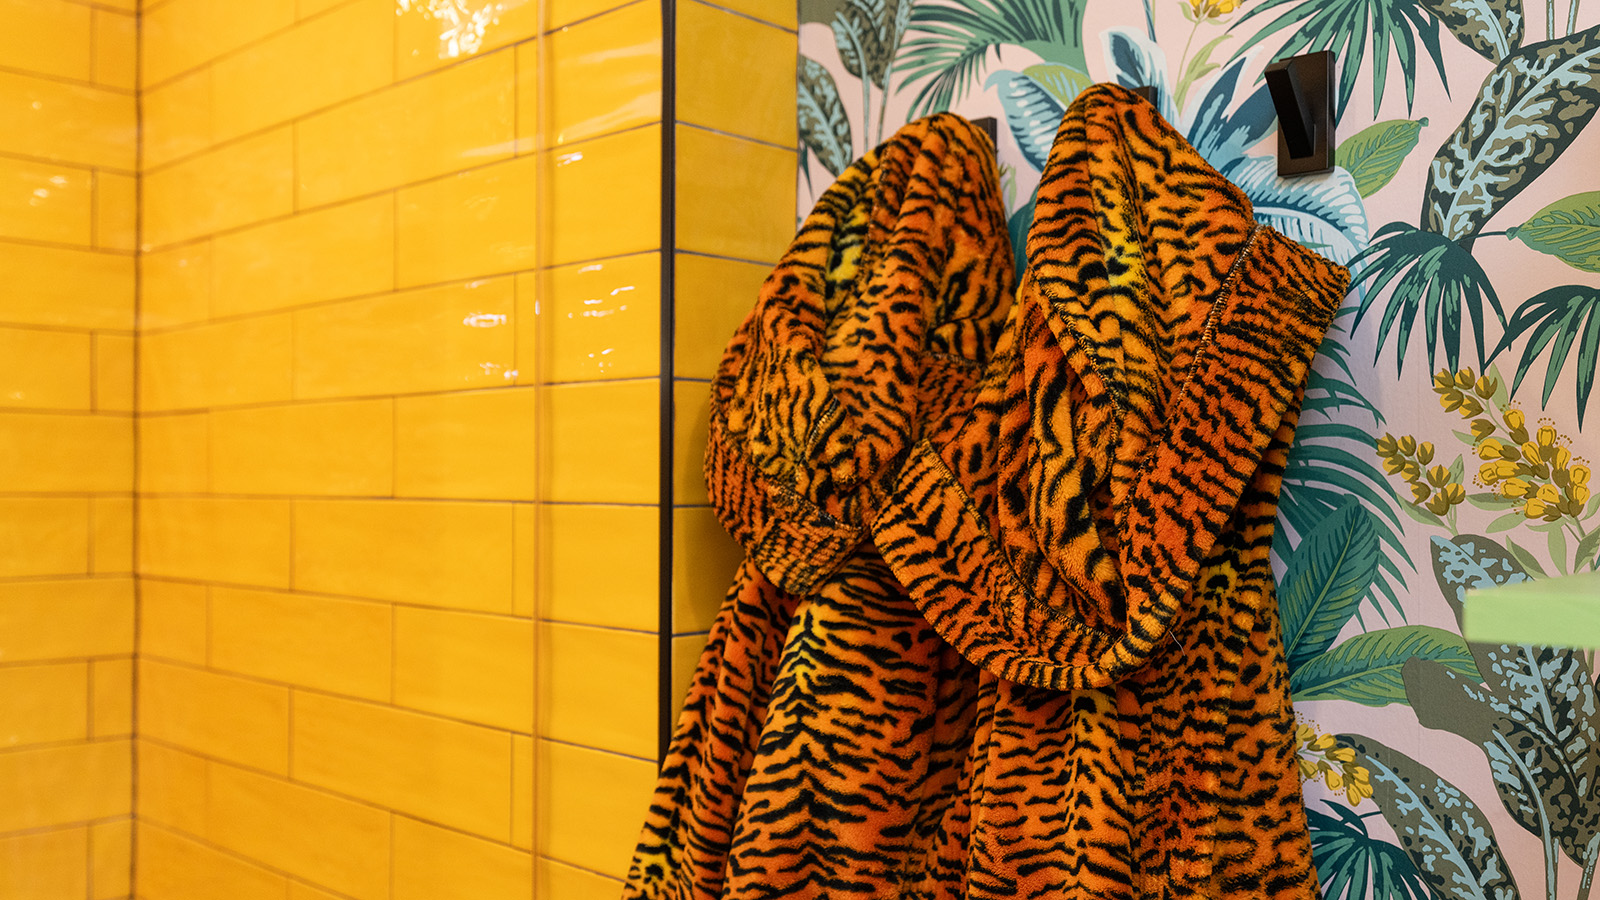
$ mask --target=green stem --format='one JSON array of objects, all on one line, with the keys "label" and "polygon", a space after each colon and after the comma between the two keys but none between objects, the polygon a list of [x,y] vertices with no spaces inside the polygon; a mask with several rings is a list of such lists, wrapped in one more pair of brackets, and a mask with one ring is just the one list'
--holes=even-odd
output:
[{"label": "green stem", "polygon": [[870,91],[870,78],[865,70],[865,54],[862,52],[863,64],[863,70],[861,79],[863,99],[862,104],[862,139],[863,145],[860,155],[864,155],[875,145],[871,140],[870,130],[871,122]]},{"label": "green stem", "polygon": [[1580,0],[1572,0],[1569,11],[1567,30],[1569,36],[1576,31]]},{"label": "green stem", "polygon": [[1174,107],[1181,109],[1183,98],[1187,91],[1189,79],[1186,64],[1193,40],[1199,29],[1202,19],[1199,13],[1197,13],[1195,23],[1185,44],[1179,63],[1178,70],[1181,74],[1174,90]]},{"label": "green stem", "polygon": [[[1574,532],[1579,547],[1589,535],[1587,531],[1575,517],[1564,524],[1570,526]],[[1573,566],[1573,572],[1577,572],[1587,562],[1592,570],[1600,570],[1600,566],[1596,566],[1597,560],[1592,559],[1586,560],[1575,558]]]},{"label": "green stem", "polygon": [[1507,231],[1481,231],[1472,236],[1475,238],[1490,237],[1507,237],[1509,236]]},{"label": "green stem", "polygon": [[1587,900],[1592,886],[1597,857],[1600,857],[1600,832],[1597,832],[1591,839],[1585,851],[1585,864],[1576,900]]},{"label": "green stem", "polygon": [[1555,10],[1555,4],[1556,0],[1547,0],[1547,39],[1553,40],[1556,38],[1555,31],[1555,23],[1556,19]]}]

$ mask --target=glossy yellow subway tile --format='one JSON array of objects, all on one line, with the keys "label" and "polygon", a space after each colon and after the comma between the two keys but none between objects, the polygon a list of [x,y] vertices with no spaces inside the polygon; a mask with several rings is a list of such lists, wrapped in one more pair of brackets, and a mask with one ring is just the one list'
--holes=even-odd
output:
[{"label": "glossy yellow subway tile", "polygon": [[533,847],[534,739],[530,736],[512,735],[512,818],[511,845],[531,851]]},{"label": "glossy yellow subway tile", "polygon": [[677,132],[678,150],[676,225],[679,246],[682,250],[743,259],[768,265],[775,263],[792,239],[795,229],[792,197],[797,161],[794,151],[680,124]]},{"label": "glossy yellow subway tile", "polygon": [[727,10],[691,0],[678,7],[677,28],[677,115],[681,121],[789,147],[797,145],[794,74],[799,45],[796,34]]},{"label": "glossy yellow subway tile", "polygon": [[89,663],[76,662],[56,664],[11,666],[0,668],[0,750],[35,744],[83,740],[88,736]]},{"label": "glossy yellow subway tile", "polygon": [[404,82],[298,122],[296,163],[299,202],[303,206],[317,206],[483,165],[511,156],[514,151],[514,54],[508,51],[470,61],[425,78]]},{"label": "glossy yellow subway tile", "polygon": [[662,16],[655,3],[635,3],[552,33],[545,44],[549,57],[546,87],[549,107],[550,146],[559,146],[661,120]]},{"label": "glossy yellow subway tile", "polygon": [[2,498],[0,502],[0,577],[23,577],[87,573],[90,530],[88,500],[77,498]]},{"label": "glossy yellow subway tile", "polygon": [[210,316],[212,242],[208,239],[189,244],[140,254],[138,258],[140,275],[140,327],[147,329],[164,328],[201,322]]},{"label": "glossy yellow subway tile", "polygon": [[140,506],[139,574],[268,587],[288,587],[290,572],[290,505],[288,500],[247,500],[203,498],[145,497]]},{"label": "glossy yellow subway tile", "polygon": [[[557,28],[573,24],[624,5],[629,0],[548,0],[548,27]],[[659,3],[654,0],[648,0],[643,5],[659,11]]]},{"label": "glossy yellow subway tile", "polygon": [[[716,5],[762,20],[787,29],[796,29],[798,25],[798,4],[775,2],[768,0],[716,0]],[[702,0],[689,0],[690,3],[702,2]]]},{"label": "glossy yellow subway tile", "polygon": [[390,693],[391,608],[386,604],[290,594],[213,587],[210,610],[211,662],[212,667],[258,678],[376,700],[388,700]]},{"label": "glossy yellow subway tile", "polygon": [[398,284],[403,287],[491,275],[532,268],[537,262],[535,245],[539,224],[536,189],[540,159],[531,155],[399,190],[397,194]]},{"label": "glossy yellow subway tile", "polygon": [[336,7],[344,5],[351,0],[296,0],[296,11],[298,20],[302,20]]},{"label": "glossy yellow subway tile", "polygon": [[710,387],[706,382],[679,380],[674,382],[674,505],[696,505],[709,503],[703,468],[705,452],[708,443]]},{"label": "glossy yellow subway tile", "polygon": [[132,735],[133,717],[133,659],[127,658],[109,660],[96,660],[90,663],[92,686],[92,735],[97,738]]},{"label": "glossy yellow subway tile", "polygon": [[92,243],[93,197],[93,178],[90,170],[62,164],[0,158],[0,237],[88,246]]},{"label": "glossy yellow subway tile", "polygon": [[142,165],[148,170],[210,147],[214,141],[213,112],[212,68],[205,68],[157,86],[146,86],[139,93]]},{"label": "glossy yellow subway tile", "polygon": [[[137,817],[141,823],[153,822],[203,838],[208,832],[207,815],[204,800],[207,788],[207,773],[210,763],[196,755],[152,741],[142,734],[137,743]],[[140,693],[142,703],[143,688],[141,684]]]},{"label": "glossy yellow subway tile", "polygon": [[541,506],[540,555],[536,568],[544,591],[539,610],[540,617],[565,622],[652,631],[659,626],[659,511],[654,505],[612,506],[581,504],[548,504]]},{"label": "glossy yellow subway tile", "polygon": [[130,484],[121,489],[127,493],[92,498],[91,513],[91,571],[97,575],[116,574],[132,574],[134,565],[133,553],[134,537],[134,504]]},{"label": "glossy yellow subway tile", "polygon": [[211,842],[278,870],[333,889],[359,900],[379,900],[388,896],[390,848],[390,817],[387,812],[299,785],[222,765],[210,766],[206,799]]},{"label": "glossy yellow subway tile", "polygon": [[106,171],[100,171],[95,174],[94,216],[94,244],[95,248],[133,253],[137,246],[137,186],[135,177]]},{"label": "glossy yellow subway tile", "polygon": [[673,680],[670,693],[674,709],[680,707],[686,696],[699,660],[708,642],[708,634],[701,633],[680,636],[672,638],[672,653],[671,668]]},{"label": "glossy yellow subway tile", "polygon": [[93,416],[39,412],[0,412],[0,482],[11,491],[42,492],[111,492],[130,488],[132,481],[132,418],[125,416]]},{"label": "glossy yellow subway tile", "polygon": [[93,81],[102,86],[131,91],[137,87],[137,20],[134,16],[97,8],[93,14]]},{"label": "glossy yellow subway tile", "polygon": [[217,412],[211,415],[211,487],[216,493],[372,496],[390,496],[394,483],[394,400],[364,400],[343,402],[281,405]]},{"label": "glossy yellow subway tile", "polygon": [[517,45],[514,51],[516,56],[517,153],[526,153],[546,147],[549,139],[543,134],[548,128],[548,123],[544,121],[545,106],[543,95],[548,84],[548,76],[538,51],[541,41],[529,41]]},{"label": "glossy yellow subway tile", "polygon": [[639,503],[652,504],[659,500],[659,389],[656,379],[610,383],[561,385],[545,389],[547,441],[543,489],[547,499],[558,502]]},{"label": "glossy yellow subway tile", "polygon": [[396,19],[397,64],[398,76],[403,79],[531,38],[538,34],[541,3],[536,0],[498,0],[492,18],[459,22],[447,18],[427,15],[422,4],[414,4]]},{"label": "glossy yellow subway tile", "polygon": [[655,787],[657,764],[652,759],[639,759],[551,741],[542,741],[537,755],[537,830],[538,854],[617,878],[626,876],[640,827]]},{"label": "glossy yellow subway tile", "polygon": [[398,398],[395,402],[395,492],[398,497],[535,500],[537,463],[535,388],[517,388]]},{"label": "glossy yellow subway tile", "polygon": [[489,279],[326,305],[294,313],[295,351],[294,396],[299,399],[309,399],[498,387],[509,383],[515,364],[513,279]]},{"label": "glossy yellow subway tile", "polygon": [[0,302],[0,323],[130,330],[133,324],[134,302],[134,259],[130,256],[66,248],[0,243],[0,271],[7,272],[6,296]]},{"label": "glossy yellow subway tile", "polygon": [[0,152],[87,166],[106,167],[129,173],[135,169],[137,125],[135,99],[132,94],[9,72],[0,72]]},{"label": "glossy yellow subway tile", "polygon": [[515,503],[513,507],[513,590],[512,615],[532,619],[537,613],[539,578],[542,574],[539,559],[539,505],[528,503]]},{"label": "glossy yellow subway tile", "polygon": [[79,81],[90,81],[92,36],[91,10],[87,7],[55,0],[0,0],[0,67]]},{"label": "glossy yellow subway tile", "polygon": [[180,582],[168,582],[153,578],[143,578],[140,582],[140,604],[139,653],[144,657],[155,657],[199,665],[206,665],[208,642],[208,588],[203,585]]},{"label": "glossy yellow subway tile", "polygon": [[443,607],[503,612],[510,609],[512,598],[512,512],[510,504],[357,500],[343,501],[296,501],[295,506],[294,587],[301,590]]},{"label": "glossy yellow subway tile", "polygon": [[139,896],[148,900],[193,900],[197,898],[227,898],[231,900],[284,900],[287,888],[284,877],[161,827],[140,822],[136,828],[136,864]]},{"label": "glossy yellow subway tile", "polygon": [[394,203],[387,195],[307,213],[215,238],[213,245],[213,315],[223,316],[279,309],[313,302],[387,291],[393,287],[395,258]]},{"label": "glossy yellow subway tile", "polygon": [[[548,151],[550,185],[546,195],[551,242],[549,263],[561,264],[653,250],[660,245],[660,126],[649,126]],[[724,177],[735,177],[737,173],[723,172]],[[745,196],[739,202],[751,202]]]},{"label": "glossy yellow subway tile", "polygon": [[0,407],[46,409],[87,410],[91,404],[92,340],[89,334],[27,329],[0,328]]},{"label": "glossy yellow subway tile", "polygon": [[54,898],[82,898],[86,892],[84,861],[87,851],[89,829],[84,826],[0,838],[0,900],[50,900]]},{"label": "glossy yellow subway tile", "polygon": [[138,734],[210,757],[280,774],[288,771],[289,689],[251,680],[150,660],[139,662]]},{"label": "glossy yellow subway tile", "polygon": [[212,70],[215,106],[214,124],[218,141],[284,122],[390,84],[393,68],[394,0],[356,0],[325,14],[305,21],[235,55],[220,60]]},{"label": "glossy yellow subway tile", "polygon": [[400,607],[395,610],[394,640],[395,656],[394,701],[397,705],[523,733],[533,733],[533,682],[534,632],[533,621],[465,612]]},{"label": "glossy yellow subway tile", "polygon": [[754,307],[761,287],[770,271],[770,266],[679,252],[675,261],[675,374],[679,377],[709,379],[714,376],[725,348],[737,329]]},{"label": "glossy yellow subway tile", "polygon": [[121,819],[114,821],[97,823],[89,827],[90,853],[90,900],[116,900],[131,895],[132,819]]},{"label": "glossy yellow subway tile", "polygon": [[291,316],[287,313],[255,317],[142,337],[139,388],[141,413],[284,401],[290,399],[292,380]]},{"label": "glossy yellow subway tile", "polygon": [[317,695],[295,694],[294,780],[322,787],[448,826],[503,841],[509,836],[510,740],[506,733],[407,711]]},{"label": "glossy yellow subway tile", "polygon": [[[0,805],[0,832],[33,829],[125,815],[130,811],[132,752],[128,740],[115,740],[19,750],[0,754],[0,783],[7,786],[6,802]],[[81,850],[76,863],[81,872],[86,861],[86,853]]]},{"label": "glossy yellow subway tile", "polygon": [[[657,638],[655,634],[545,622],[539,631],[541,737],[643,757],[655,755],[658,727]],[[605,678],[595,678],[596,672],[605,672]]]},{"label": "glossy yellow subway tile", "polygon": [[134,356],[134,339],[128,335],[100,333],[94,336],[94,408],[99,411],[116,412],[133,412]]},{"label": "glossy yellow subway tile", "polygon": [[[287,126],[224,145],[146,174],[143,178],[141,240],[144,249],[154,249],[288,214],[294,210],[294,138],[291,127]],[[218,242],[231,248],[231,242]]]},{"label": "glossy yellow subway tile", "polygon": [[525,346],[534,347],[533,328],[543,328],[544,339],[541,345],[545,376],[552,382],[589,381],[611,378],[651,377],[660,373],[660,349],[661,291],[659,254],[650,253],[559,267],[537,276],[531,274],[520,276],[519,293],[534,291],[539,277],[548,288],[547,303],[541,310],[542,319],[525,318],[520,326]]},{"label": "glossy yellow subway tile", "polygon": [[0,583],[0,660],[19,662],[128,654],[134,649],[134,592],[131,578],[91,579]]},{"label": "glossy yellow subway tile", "polygon": [[209,412],[184,414],[141,415],[136,418],[138,464],[137,469],[137,490],[142,493],[203,493],[209,489]]},{"label": "glossy yellow subway tile", "polygon": [[543,900],[612,900],[622,892],[623,884],[620,879],[607,877],[590,871],[541,857],[537,862],[535,880],[535,895]]},{"label": "glossy yellow subway tile", "polygon": [[153,86],[268,35],[293,23],[295,16],[295,0],[262,0],[241,5],[231,0],[170,0],[145,11],[141,21],[143,48],[141,55],[142,84]]},{"label": "glossy yellow subway tile", "polygon": [[728,588],[744,556],[743,548],[727,534],[710,507],[682,507],[674,510],[673,633],[707,630],[728,593]]},{"label": "glossy yellow subway tile", "polygon": [[291,880],[288,887],[288,900],[342,900],[338,896],[315,887]]},{"label": "glossy yellow subway tile", "polygon": [[398,815],[394,821],[394,900],[524,900],[529,894],[533,878],[531,854]]}]

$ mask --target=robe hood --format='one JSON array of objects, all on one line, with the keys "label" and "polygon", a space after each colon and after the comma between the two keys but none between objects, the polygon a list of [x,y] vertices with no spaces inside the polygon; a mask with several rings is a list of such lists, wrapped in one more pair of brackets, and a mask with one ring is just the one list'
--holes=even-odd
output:
[{"label": "robe hood", "polygon": [[1015,278],[993,144],[983,132],[958,115],[940,114],[911,123],[849,167],[824,194],[763,286],[756,305],[730,342],[712,384],[705,477],[716,514],[766,578],[786,592],[808,594],[864,540],[915,443],[952,425],[952,397],[975,386],[1002,330]]},{"label": "robe hood", "polygon": [[1087,90],[1068,108],[1043,173],[1013,318],[982,381],[972,414],[951,437],[925,440],[915,449],[890,504],[873,526],[878,546],[929,621],[969,660],[1005,680],[1058,689],[1105,686],[1145,666],[1164,645],[1185,643],[1174,633],[1203,562],[1235,512],[1281,422],[1291,429],[1313,355],[1349,284],[1347,271],[1254,221],[1250,202],[1138,96],[1121,87],[1100,84]]}]

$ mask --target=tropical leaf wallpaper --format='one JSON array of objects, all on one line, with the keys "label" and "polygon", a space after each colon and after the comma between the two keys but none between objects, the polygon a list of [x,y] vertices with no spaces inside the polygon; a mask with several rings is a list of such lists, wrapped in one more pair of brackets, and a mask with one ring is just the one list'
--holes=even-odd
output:
[{"label": "tropical leaf wallpaper", "polygon": [[[1285,480],[1275,555],[1313,841],[1325,897],[1461,900],[1588,899],[1600,859],[1600,705],[1593,650],[1469,643],[1460,636],[1464,593],[1470,589],[1600,569],[1600,496],[1591,473],[1600,459],[1600,136],[1600,0],[1114,0],[800,0],[799,130],[802,142],[798,205],[803,213],[848,162],[908,120],[939,109],[999,119],[999,154],[1015,245],[1030,224],[1035,186],[1063,110],[1083,87],[1098,80],[1158,88],[1158,108],[1216,168],[1249,194],[1261,221],[1353,269],[1354,285],[1316,364]],[[1337,168],[1329,174],[1284,180],[1275,175],[1275,116],[1260,73],[1274,58],[1326,48],[1336,54]]]}]

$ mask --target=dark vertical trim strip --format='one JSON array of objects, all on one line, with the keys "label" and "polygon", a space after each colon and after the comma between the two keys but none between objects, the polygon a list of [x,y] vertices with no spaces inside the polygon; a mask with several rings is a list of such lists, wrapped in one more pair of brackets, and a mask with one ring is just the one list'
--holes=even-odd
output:
[{"label": "dark vertical trim strip", "polygon": [[660,202],[661,226],[660,254],[661,274],[660,379],[660,445],[659,556],[658,567],[659,587],[658,712],[659,724],[658,757],[664,757],[674,724],[677,700],[673,695],[673,660],[674,476],[675,444],[674,410],[675,362],[675,170],[676,0],[660,0],[662,15],[662,86]]}]

